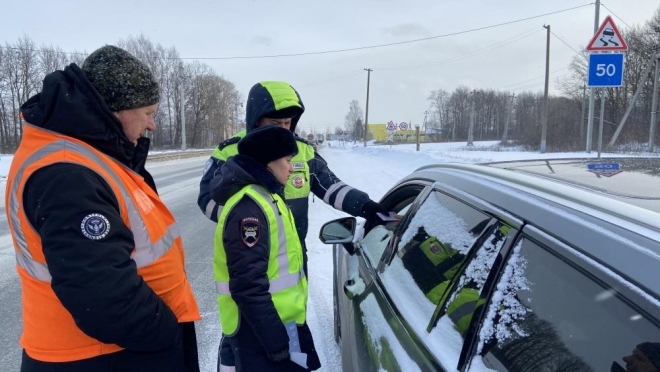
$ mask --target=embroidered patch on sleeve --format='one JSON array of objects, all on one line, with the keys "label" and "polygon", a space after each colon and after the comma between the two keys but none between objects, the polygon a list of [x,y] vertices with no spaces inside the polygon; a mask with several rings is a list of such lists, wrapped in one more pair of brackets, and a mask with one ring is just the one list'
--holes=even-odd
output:
[{"label": "embroidered patch on sleeve", "polygon": [[212,160],[214,159],[208,159],[205,165],[203,172],[203,177],[209,171],[214,161]]},{"label": "embroidered patch on sleeve", "polygon": [[240,225],[240,230],[242,241],[246,246],[251,247],[255,246],[259,240],[260,235],[259,224],[259,219],[252,217],[247,217],[242,219]]},{"label": "embroidered patch on sleeve", "polygon": [[105,238],[108,234],[110,230],[110,224],[107,218],[100,214],[96,213],[92,213],[84,217],[80,225],[83,235],[89,239],[95,240],[99,240]]}]

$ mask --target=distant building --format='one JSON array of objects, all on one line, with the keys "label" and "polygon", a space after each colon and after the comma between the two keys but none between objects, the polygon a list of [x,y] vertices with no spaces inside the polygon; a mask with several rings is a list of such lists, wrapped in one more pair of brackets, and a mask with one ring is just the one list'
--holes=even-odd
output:
[{"label": "distant building", "polygon": [[[416,142],[416,132],[415,128],[409,129],[404,131],[400,130],[392,131],[392,137],[387,129],[387,124],[368,124],[369,138],[379,142],[386,142],[390,140],[394,142]],[[420,131],[420,139],[424,141],[425,133]]]}]

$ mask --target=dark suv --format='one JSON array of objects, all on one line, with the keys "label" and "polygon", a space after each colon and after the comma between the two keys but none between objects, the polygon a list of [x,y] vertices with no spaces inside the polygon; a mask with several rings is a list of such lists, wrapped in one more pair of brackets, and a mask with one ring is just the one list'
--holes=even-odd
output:
[{"label": "dark suv", "polygon": [[568,160],[517,162],[483,165],[449,164],[422,167],[396,184],[380,202],[401,216],[400,220],[356,230],[356,220],[351,217],[328,222],[321,230],[321,240],[334,246],[335,339],[341,347],[344,371],[564,371],[625,371],[628,363],[629,370],[660,371],[660,192],[660,160],[632,158],[602,161]]}]

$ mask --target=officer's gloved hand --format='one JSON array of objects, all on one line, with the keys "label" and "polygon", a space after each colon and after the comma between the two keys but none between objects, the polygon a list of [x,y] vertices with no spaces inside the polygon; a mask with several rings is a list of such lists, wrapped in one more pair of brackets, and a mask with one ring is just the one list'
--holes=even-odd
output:
[{"label": "officer's gloved hand", "polygon": [[393,214],[388,211],[381,205],[373,200],[369,200],[369,201],[365,203],[363,207],[362,206],[361,216],[365,218],[370,225],[381,225],[391,221],[387,220]]},{"label": "officer's gloved hand", "polygon": [[289,348],[288,344],[284,349],[274,352],[267,353],[267,357],[271,360],[275,362],[281,362],[289,359],[290,357]]}]

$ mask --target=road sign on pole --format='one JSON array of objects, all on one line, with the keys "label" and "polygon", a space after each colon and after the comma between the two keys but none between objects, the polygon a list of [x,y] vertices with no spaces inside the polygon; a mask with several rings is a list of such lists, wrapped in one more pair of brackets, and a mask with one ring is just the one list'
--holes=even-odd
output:
[{"label": "road sign on pole", "polygon": [[406,122],[403,122],[399,123],[399,129],[403,131],[409,130],[408,129],[408,124]]},{"label": "road sign on pole", "polygon": [[397,126],[393,121],[389,121],[387,125],[387,130],[390,131],[395,131],[397,127]]},{"label": "road sign on pole", "polygon": [[610,16],[607,16],[587,46],[586,50],[591,52],[606,51],[627,51],[628,47],[615,24]]},{"label": "road sign on pole", "polygon": [[589,57],[588,80],[587,87],[621,87],[623,82],[624,58],[624,53],[613,53],[611,54],[590,54]]}]

